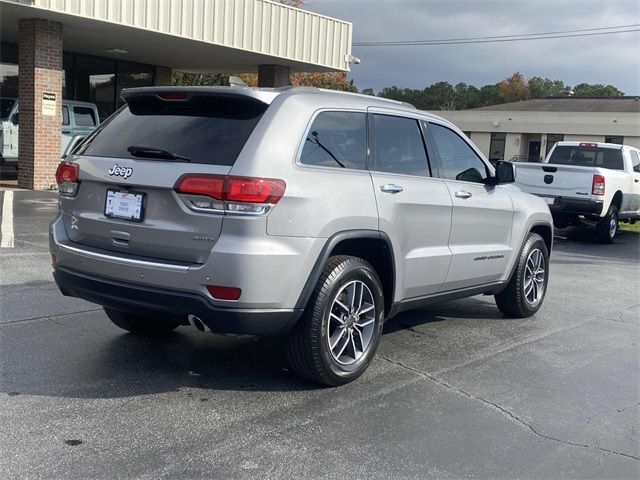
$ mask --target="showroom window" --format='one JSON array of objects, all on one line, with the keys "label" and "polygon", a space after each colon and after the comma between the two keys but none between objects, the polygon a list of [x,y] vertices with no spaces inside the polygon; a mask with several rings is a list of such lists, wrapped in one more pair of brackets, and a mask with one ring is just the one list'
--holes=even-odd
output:
[{"label": "showroom window", "polygon": [[624,141],[624,137],[622,136],[605,136],[605,143],[609,143],[618,144],[622,145]]},{"label": "showroom window", "polygon": [[490,151],[489,160],[493,162],[504,159],[505,149],[506,133],[496,132],[491,133]]}]

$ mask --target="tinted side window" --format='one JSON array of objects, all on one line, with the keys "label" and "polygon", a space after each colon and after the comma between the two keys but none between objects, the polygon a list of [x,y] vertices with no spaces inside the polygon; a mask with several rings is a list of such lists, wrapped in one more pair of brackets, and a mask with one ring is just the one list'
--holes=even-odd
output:
[{"label": "tinted side window", "polygon": [[73,107],[73,109],[75,120],[75,126],[90,126],[92,127],[96,125],[95,113],[93,109],[86,107]]},{"label": "tinted side window", "polygon": [[432,135],[436,150],[440,159],[440,176],[447,179],[481,183],[488,177],[488,172],[485,164],[468,144],[457,134],[453,131],[445,127],[435,124],[430,123],[429,128]]},{"label": "tinted side window", "polygon": [[62,114],[63,118],[62,121],[62,125],[68,125],[70,124],[69,115],[69,111],[67,106],[63,106],[62,109]]},{"label": "tinted side window", "polygon": [[373,128],[373,150],[375,161],[375,169],[384,172],[422,176],[429,176],[429,168],[424,144],[418,122],[414,119],[378,114],[374,114],[372,122]]},{"label": "tinted side window", "polygon": [[300,158],[301,163],[308,165],[355,169],[365,170],[366,161],[366,114],[358,112],[328,112],[320,112],[314,120],[305,140],[303,149]]},{"label": "tinted side window", "polygon": [[636,151],[632,150],[630,151],[632,162],[632,167],[634,171],[640,173],[640,156]]}]

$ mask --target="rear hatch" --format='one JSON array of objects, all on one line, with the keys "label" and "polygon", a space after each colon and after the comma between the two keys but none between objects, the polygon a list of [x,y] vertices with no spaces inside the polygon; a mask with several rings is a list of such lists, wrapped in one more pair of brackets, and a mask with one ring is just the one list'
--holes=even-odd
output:
[{"label": "rear hatch", "polygon": [[223,91],[136,89],[122,93],[127,103],[81,145],[71,160],[80,166],[78,194],[72,198],[60,197],[67,234],[72,241],[90,247],[133,255],[191,263],[204,263],[220,234],[224,214],[191,210],[173,189],[181,175],[192,173],[227,175],[268,105],[267,101],[227,89]]},{"label": "rear hatch", "polygon": [[550,153],[546,163],[540,164],[517,164],[517,173],[516,182],[523,190],[537,195],[553,197],[558,196],[572,198],[591,199],[594,177],[597,172],[596,168],[606,168],[616,170],[624,170],[622,152],[619,147],[603,146],[596,143],[583,142],[567,144],[558,143]]}]

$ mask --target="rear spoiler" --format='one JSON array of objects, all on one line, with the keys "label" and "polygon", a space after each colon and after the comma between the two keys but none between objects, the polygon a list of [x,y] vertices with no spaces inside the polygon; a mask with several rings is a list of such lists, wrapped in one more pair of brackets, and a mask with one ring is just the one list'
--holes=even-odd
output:
[{"label": "rear spoiler", "polygon": [[268,106],[283,91],[267,89],[258,89],[240,86],[218,87],[209,86],[203,87],[182,87],[169,86],[165,87],[141,87],[121,90],[121,96],[122,100],[128,103],[132,100],[143,97],[169,102],[174,101],[187,101],[194,97],[210,96],[219,97],[234,97],[238,99],[242,98],[259,102]]}]

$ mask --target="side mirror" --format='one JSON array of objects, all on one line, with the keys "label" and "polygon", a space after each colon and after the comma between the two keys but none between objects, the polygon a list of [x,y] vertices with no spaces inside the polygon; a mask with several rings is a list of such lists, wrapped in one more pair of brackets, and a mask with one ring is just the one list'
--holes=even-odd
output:
[{"label": "side mirror", "polygon": [[11,118],[11,122],[12,124],[17,126],[19,122],[19,115],[17,112],[13,114]]},{"label": "side mirror", "polygon": [[495,184],[500,184],[511,183],[515,182],[516,174],[515,167],[513,163],[505,161],[498,161],[495,168],[496,172],[495,177]]}]

